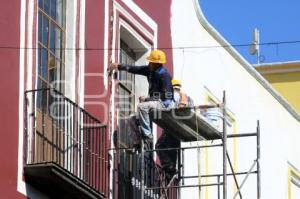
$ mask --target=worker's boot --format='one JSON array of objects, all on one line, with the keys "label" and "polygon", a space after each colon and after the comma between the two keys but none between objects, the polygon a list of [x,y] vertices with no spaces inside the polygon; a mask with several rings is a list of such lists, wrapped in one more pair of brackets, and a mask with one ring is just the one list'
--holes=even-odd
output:
[{"label": "worker's boot", "polygon": [[170,167],[168,168],[164,168],[166,179],[166,184],[167,186],[170,182],[175,176],[178,172],[176,168],[174,167]]}]

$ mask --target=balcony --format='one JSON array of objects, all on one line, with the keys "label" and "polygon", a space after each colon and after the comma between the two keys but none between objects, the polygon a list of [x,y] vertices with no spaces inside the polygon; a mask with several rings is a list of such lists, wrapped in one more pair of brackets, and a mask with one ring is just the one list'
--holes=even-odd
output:
[{"label": "balcony", "polygon": [[24,133],[24,180],[51,198],[105,198],[108,193],[108,168],[107,139],[106,126],[96,119],[83,109],[59,92],[53,89],[46,88],[26,92],[24,122],[25,126]]}]

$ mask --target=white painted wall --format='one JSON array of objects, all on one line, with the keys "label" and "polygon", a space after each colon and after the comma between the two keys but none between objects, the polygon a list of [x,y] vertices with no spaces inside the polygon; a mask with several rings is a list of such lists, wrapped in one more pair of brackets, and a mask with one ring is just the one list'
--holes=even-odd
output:
[{"label": "white painted wall", "polygon": [[77,10],[77,1],[73,0],[75,1],[66,1],[66,22],[65,43],[65,48],[69,50],[65,50],[65,96],[69,98],[73,101],[75,101],[75,92],[76,65],[76,32]]},{"label": "white painted wall", "polygon": [[[77,91],[79,94],[79,101],[78,103],[80,107],[84,107],[84,79],[85,55],[85,51],[81,50],[79,52],[79,72],[78,76],[79,86],[79,90]],[[86,0],[81,0],[80,3],[81,4],[76,6],[80,6],[80,24],[79,43],[79,48],[82,49],[85,47],[85,12]]]},{"label": "white painted wall", "polygon": [[[222,91],[225,90],[227,95],[227,104],[230,110],[234,113],[237,120],[237,125],[238,133],[244,133],[255,132],[256,128],[256,120],[260,120],[261,124],[261,168],[262,198],[282,199],[288,197],[288,161],[292,163],[296,168],[300,169],[300,160],[299,156],[300,146],[298,143],[300,139],[300,129],[299,116],[294,114],[293,110],[289,106],[265,81],[234,49],[227,50],[216,46],[220,46],[227,42],[219,35],[215,31],[209,24],[205,24],[205,19],[193,0],[173,0],[171,25],[172,33],[174,68],[174,77],[181,80],[185,91],[195,99],[196,104],[204,103],[204,96],[206,91],[205,86],[216,96],[222,100]],[[255,138],[245,138],[237,140],[237,156],[236,161],[238,170],[248,170],[256,157],[256,149]],[[220,172],[222,168],[222,162],[218,161],[222,158],[221,150],[217,151],[208,151],[208,169],[205,164],[206,158],[205,154],[201,153],[201,174]],[[256,176],[252,176],[242,189],[243,198],[256,198]],[[184,170],[197,175],[197,160],[195,151],[185,155],[187,159]],[[182,195],[186,198],[198,198],[198,189],[182,189]],[[202,198],[216,198],[216,189],[210,188],[206,189],[202,188]],[[231,198],[234,190],[233,182],[229,180],[228,187],[228,198]],[[200,46],[210,46],[210,48],[194,48],[176,49],[176,47],[197,47]],[[232,140],[229,144],[229,153],[232,154]],[[185,143],[185,145],[191,145],[191,143]],[[218,154],[220,158],[214,157]],[[190,163],[195,161],[195,165]],[[195,179],[193,183],[198,183]],[[201,182],[205,183],[205,179]]]}]

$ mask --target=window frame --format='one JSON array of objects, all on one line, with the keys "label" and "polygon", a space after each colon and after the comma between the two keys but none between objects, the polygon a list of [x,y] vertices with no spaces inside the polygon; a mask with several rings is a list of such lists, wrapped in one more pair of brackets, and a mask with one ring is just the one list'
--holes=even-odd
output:
[{"label": "window frame", "polygon": [[[50,88],[54,88],[60,92],[64,94],[64,89],[63,82],[65,78],[65,51],[64,53],[65,45],[65,37],[66,29],[65,31],[66,17],[66,0],[59,1],[62,3],[60,17],[61,15],[61,23],[60,25],[56,18],[55,19],[51,16],[52,12],[51,6],[53,6],[53,2],[58,3],[57,0],[53,1],[49,0],[38,0],[38,26],[37,30],[38,38],[38,59],[37,66],[38,70],[37,75],[37,88],[40,89]],[[50,96],[41,96],[38,100],[39,108],[42,108],[46,111],[48,111],[50,100],[51,102]],[[45,8],[45,2],[49,3],[48,14]],[[58,12],[55,12],[55,16],[59,16]],[[48,24],[45,28],[45,20]],[[57,33],[60,37],[56,38]],[[56,43],[59,38],[59,44]],[[53,47],[53,43],[54,41],[54,49]],[[58,80],[60,82],[54,82]],[[42,57],[45,55],[46,58]],[[47,37],[45,41],[45,36]],[[57,4],[54,5],[57,7]]]}]

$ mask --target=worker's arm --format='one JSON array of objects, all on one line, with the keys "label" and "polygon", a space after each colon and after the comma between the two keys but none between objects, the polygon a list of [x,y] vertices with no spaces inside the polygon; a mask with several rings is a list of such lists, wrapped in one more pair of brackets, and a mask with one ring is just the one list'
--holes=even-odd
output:
[{"label": "worker's arm", "polygon": [[147,65],[143,66],[137,66],[131,65],[119,64],[113,63],[113,65],[112,63],[108,69],[109,71],[116,70],[126,71],[133,74],[137,74],[147,76],[150,72],[150,70],[148,66]]},{"label": "worker's arm", "polygon": [[118,70],[125,71],[129,72],[129,73],[141,75],[147,76],[150,72],[150,70],[148,66],[147,65],[143,66],[126,65],[121,64],[119,64],[118,69]]}]

